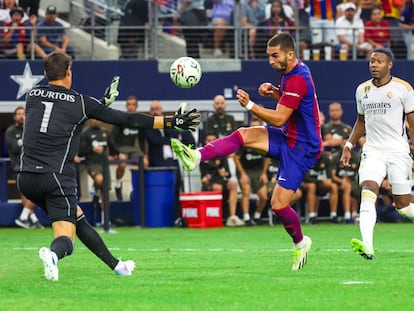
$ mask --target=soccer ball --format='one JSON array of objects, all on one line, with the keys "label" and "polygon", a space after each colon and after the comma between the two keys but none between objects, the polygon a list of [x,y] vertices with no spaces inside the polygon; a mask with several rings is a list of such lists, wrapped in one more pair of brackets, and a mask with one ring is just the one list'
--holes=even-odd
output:
[{"label": "soccer ball", "polygon": [[191,88],[195,86],[200,80],[202,75],[201,67],[199,63],[193,58],[189,57],[180,57],[173,62],[170,68],[170,77],[174,84],[181,88]]}]

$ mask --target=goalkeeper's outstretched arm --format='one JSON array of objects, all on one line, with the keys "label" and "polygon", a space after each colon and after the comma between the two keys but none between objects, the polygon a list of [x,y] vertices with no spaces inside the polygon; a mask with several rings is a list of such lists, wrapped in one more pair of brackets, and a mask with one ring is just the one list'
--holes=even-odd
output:
[{"label": "goalkeeper's outstretched arm", "polygon": [[152,128],[156,129],[167,128],[174,128],[180,130],[188,130],[195,131],[198,126],[200,122],[200,113],[195,109],[189,110],[191,111],[186,111],[186,104],[182,103],[177,111],[174,115],[168,116],[152,116],[147,114],[141,113],[132,113],[128,114],[128,123],[131,127],[144,128]]}]

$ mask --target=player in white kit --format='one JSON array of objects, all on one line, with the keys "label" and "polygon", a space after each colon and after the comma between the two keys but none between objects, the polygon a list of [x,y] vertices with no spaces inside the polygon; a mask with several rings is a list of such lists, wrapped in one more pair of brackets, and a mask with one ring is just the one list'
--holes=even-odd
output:
[{"label": "player in white kit", "polygon": [[350,136],[343,149],[341,161],[344,165],[349,165],[349,160],[351,156],[351,150],[361,136],[366,132],[366,142],[363,147],[359,172],[360,183],[362,187],[360,209],[360,229],[362,240],[352,239],[351,243],[354,251],[366,259],[370,260],[374,259],[373,234],[376,221],[376,201],[381,183],[387,175],[392,186],[392,191],[397,211],[403,216],[414,221],[414,204],[410,203],[412,182],[411,177],[412,158],[410,156],[410,151],[405,122],[409,125],[409,136],[414,139],[414,96],[412,86],[404,80],[391,76],[390,71],[393,65],[393,55],[390,49],[375,49],[370,58],[369,67],[372,78],[360,84],[356,91],[356,99],[358,116]]}]

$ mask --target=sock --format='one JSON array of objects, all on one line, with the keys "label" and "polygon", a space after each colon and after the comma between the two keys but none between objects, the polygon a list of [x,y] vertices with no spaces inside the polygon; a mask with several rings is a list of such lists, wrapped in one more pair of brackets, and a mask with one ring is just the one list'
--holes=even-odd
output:
[{"label": "sock", "polygon": [[115,188],[121,188],[122,183],[120,179],[119,181],[118,178],[115,182]]},{"label": "sock", "polygon": [[223,157],[231,154],[243,146],[243,140],[239,131],[236,131],[231,134],[227,136],[217,139],[209,143],[205,146],[199,150],[201,154],[201,162],[203,162],[213,158],[219,157]]},{"label": "sock", "polygon": [[302,241],[303,240],[303,236],[301,228],[300,219],[298,215],[293,208],[289,205],[287,205],[287,206],[281,209],[276,210],[272,209],[275,214],[279,217],[284,225],[285,229],[292,238],[294,243],[296,244]]},{"label": "sock", "polygon": [[29,217],[30,217],[30,220],[34,223],[35,223],[39,221],[35,213],[33,213],[35,212],[31,213]]},{"label": "sock", "polygon": [[347,219],[351,219],[351,213],[349,212],[345,212],[344,214],[344,218]]},{"label": "sock", "polygon": [[50,250],[56,254],[59,260],[63,258],[72,254],[73,250],[73,243],[72,239],[67,236],[61,236],[54,239],[51,244]]},{"label": "sock", "polygon": [[375,203],[377,198],[376,194],[369,190],[363,189],[361,193],[360,216],[360,229],[362,240],[367,247],[373,249],[373,234],[377,216],[376,211]]},{"label": "sock", "polygon": [[334,218],[337,217],[337,212],[330,212],[330,218]]},{"label": "sock", "polygon": [[308,216],[310,217],[308,218],[312,218],[317,216],[317,213],[315,212],[309,212]]},{"label": "sock", "polygon": [[76,233],[78,237],[87,248],[91,251],[106,264],[113,270],[116,266],[118,264],[119,260],[114,257],[104,243],[102,239],[96,231],[88,222],[85,216],[83,214],[77,218],[76,227]]},{"label": "sock", "polygon": [[259,212],[255,212],[254,215],[254,219],[260,219],[261,217],[261,213]]},{"label": "sock", "polygon": [[412,221],[414,221],[414,203],[410,203],[408,206],[400,209],[397,209],[398,213],[404,217]]},{"label": "sock", "polygon": [[28,220],[29,215],[31,212],[31,210],[29,208],[25,207],[24,206],[19,217],[22,220]]},{"label": "sock", "polygon": [[250,215],[248,213],[244,213],[246,214],[243,214],[243,220],[246,221],[250,220]]}]

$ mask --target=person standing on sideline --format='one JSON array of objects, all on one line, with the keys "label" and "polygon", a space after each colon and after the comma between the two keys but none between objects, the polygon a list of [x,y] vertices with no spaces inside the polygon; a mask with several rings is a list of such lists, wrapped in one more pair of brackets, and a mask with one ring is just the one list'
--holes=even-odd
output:
[{"label": "person standing on sideline", "polygon": [[[216,138],[222,137],[233,133],[236,129],[236,122],[234,116],[226,112],[227,104],[225,97],[222,95],[216,95],[213,100],[213,108],[215,112],[206,119],[204,124],[207,133],[216,135]],[[228,172],[224,173],[228,179],[227,183],[228,192],[225,191],[226,196],[228,193],[228,199],[224,198],[225,206],[223,206],[224,212],[224,217],[228,216],[226,223],[227,226],[241,226],[245,223],[236,215],[237,203],[238,200],[237,195],[237,189],[238,183],[236,166],[234,160],[234,153],[227,156]]]},{"label": "person standing on sideline", "polygon": [[[85,157],[85,163],[89,174],[93,181],[93,191],[92,206],[95,208],[99,208],[103,213],[104,201],[104,180],[105,162],[111,160],[119,159],[119,152],[115,145],[112,137],[109,131],[103,126],[101,121],[94,119],[90,119],[89,124],[82,132],[80,139],[79,152],[79,157]],[[108,172],[108,177],[110,180],[110,172]],[[100,198],[102,203],[100,205]]]},{"label": "person standing on sideline", "polygon": [[372,78],[362,83],[357,87],[355,96],[356,100],[358,116],[349,138],[342,151],[341,162],[344,166],[350,166],[351,150],[365,132],[367,140],[363,146],[359,171],[359,178],[361,186],[360,219],[360,229],[362,240],[352,239],[351,243],[353,250],[367,260],[375,259],[373,242],[374,230],[377,216],[376,209],[376,202],[380,186],[385,177],[388,176],[397,211],[403,216],[414,221],[414,204],[410,203],[412,183],[411,177],[412,161],[410,154],[410,149],[405,126],[406,121],[409,126],[409,136],[414,138],[414,96],[412,86],[404,80],[391,76],[390,72],[393,66],[393,53],[389,49],[381,48],[373,51],[370,57],[369,68]]},{"label": "person standing on sideline", "polygon": [[185,130],[192,129],[199,124],[200,114],[194,109],[185,113],[185,107],[181,106],[174,116],[155,117],[140,113],[129,113],[109,108],[118,95],[119,77],[115,77],[105,92],[103,99],[99,101],[92,97],[80,94],[71,89],[72,83],[71,57],[61,52],[52,52],[45,60],[44,73],[49,82],[48,86],[36,86],[28,92],[26,99],[26,120],[24,128],[22,149],[17,178],[18,188],[24,195],[47,213],[52,224],[54,238],[50,246],[40,248],[39,255],[44,265],[44,275],[47,280],[57,281],[59,277],[58,261],[71,254],[74,248],[75,234],[98,257],[119,275],[131,275],[136,263],[132,260],[124,261],[116,259],[110,252],[97,232],[91,227],[78,204],[75,157],[79,147],[82,125],[90,118],[113,124],[142,128],[166,128],[177,127]]},{"label": "person standing on sideline", "polygon": [[[114,126],[112,130],[112,137],[115,144],[119,152],[120,152],[118,156],[119,160],[136,159],[138,162],[138,157],[143,157],[142,144],[140,146],[138,139],[139,130],[138,129],[125,126]],[[122,162],[117,165],[116,173],[115,192],[117,200],[121,201],[123,200],[122,189],[122,179],[124,175],[127,164],[126,162]],[[134,96],[128,96],[126,103],[126,109],[128,113],[133,113],[137,111],[138,107],[138,99]]]},{"label": "person standing on sideline", "polygon": [[[13,116],[15,123],[8,127],[6,131],[6,142],[8,150],[9,150],[10,164],[12,171],[12,179],[16,178],[15,170],[19,160],[22,143],[23,128],[24,124],[25,116],[25,109],[23,106],[19,106],[14,110],[14,114]],[[35,205],[23,195],[21,195],[21,203],[23,208],[19,217],[15,221],[16,225],[26,229],[31,228],[43,228],[36,216],[34,209]]]},{"label": "person standing on sideline", "polygon": [[[267,203],[268,170],[270,163],[270,158],[265,157],[260,153],[253,149],[249,148],[240,148],[237,152],[234,158],[237,170],[237,175],[242,193],[240,204],[243,214],[243,220],[247,226],[252,226],[260,224],[260,219],[263,211]],[[253,220],[250,216],[250,195],[253,193],[257,195],[255,210]],[[255,117],[252,117],[249,123],[249,127],[262,126],[263,122],[259,119]]]},{"label": "person standing on sideline", "polygon": [[322,126],[322,134],[324,150],[330,157],[334,153],[342,150],[343,145],[348,138],[352,129],[352,127],[346,123],[342,122],[343,111],[341,103],[334,101],[329,106],[329,112],[330,120]]},{"label": "person standing on sideline", "polygon": [[198,162],[203,162],[212,158],[225,156],[234,152],[243,146],[265,152],[268,156],[280,159],[280,163],[276,185],[273,191],[271,202],[272,209],[282,222],[287,232],[292,238],[294,246],[292,271],[302,269],[307,262],[307,258],[312,242],[310,238],[303,235],[299,216],[290,204],[307,170],[312,167],[320,156],[322,151],[322,141],[320,133],[319,116],[319,110],[315,87],[309,68],[297,59],[295,52],[295,41],[289,34],[281,33],[272,37],[267,44],[267,52],[272,68],[282,73],[278,86],[268,83],[262,83],[258,88],[259,95],[272,97],[278,103],[275,110],[264,108],[251,101],[248,93],[241,89],[237,90],[237,99],[242,106],[268,124],[267,126],[251,127],[242,127],[225,137],[220,138],[211,142],[201,149],[193,150],[176,140],[172,140],[173,149],[181,161],[185,170],[193,170]]}]

